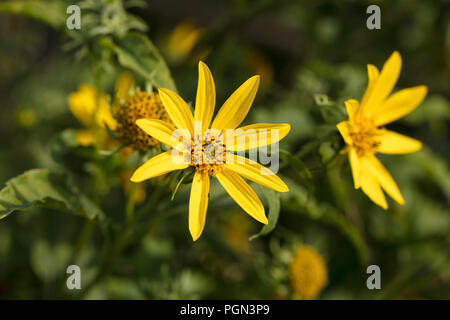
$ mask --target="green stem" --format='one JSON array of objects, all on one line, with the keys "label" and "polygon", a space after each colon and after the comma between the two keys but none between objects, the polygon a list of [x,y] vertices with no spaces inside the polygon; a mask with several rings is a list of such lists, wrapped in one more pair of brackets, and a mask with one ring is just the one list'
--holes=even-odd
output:
[{"label": "green stem", "polygon": [[131,185],[127,200],[126,207],[126,219],[128,222],[132,220],[134,215],[135,203],[135,196],[137,188],[137,184],[135,183],[131,183]]},{"label": "green stem", "polygon": [[[114,242],[106,252],[105,256],[94,279],[92,280],[84,290],[82,297],[85,297],[90,291],[96,285],[109,273],[114,260],[126,247],[129,243],[134,228],[138,221],[148,212],[155,207],[160,198],[164,193],[166,191],[167,185],[163,184],[158,184],[147,203],[134,215],[134,204],[130,212],[131,218],[127,219],[126,225]],[[133,196],[131,191],[128,200]]]},{"label": "green stem", "polygon": [[[71,264],[77,264],[77,261],[86,244],[91,237],[95,225],[93,220],[86,220],[82,230],[80,233],[76,242],[75,248],[69,261],[70,261]],[[63,293],[65,288],[66,288],[66,279],[67,278],[63,277],[59,287],[59,291],[61,295]]]}]

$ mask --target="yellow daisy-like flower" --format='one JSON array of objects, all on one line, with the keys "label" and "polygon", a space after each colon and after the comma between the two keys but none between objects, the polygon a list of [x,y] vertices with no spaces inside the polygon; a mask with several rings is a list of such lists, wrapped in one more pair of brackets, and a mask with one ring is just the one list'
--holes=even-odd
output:
[{"label": "yellow daisy-like flower", "polygon": [[186,20],[176,25],[172,32],[170,34],[167,40],[164,48],[169,58],[170,59],[176,62],[180,61],[186,58],[192,51],[195,46],[200,40],[204,34],[204,30],[196,26],[195,24],[188,20]]},{"label": "yellow daisy-like flower", "polygon": [[[194,241],[200,237],[204,227],[208,202],[208,197],[210,186],[210,175],[215,176],[228,193],[244,211],[261,223],[268,224],[263,205],[257,195],[241,176],[267,187],[282,192],[287,192],[288,188],[282,180],[270,170],[247,158],[232,154],[232,152],[244,150],[253,147],[269,145],[278,141],[287,135],[290,129],[290,124],[257,124],[241,127],[238,132],[245,132],[250,128],[256,144],[234,143],[225,146],[225,135],[228,130],[237,128],[246,116],[254,100],[259,84],[259,76],[252,77],[239,87],[226,101],[217,114],[209,129],[214,112],[216,96],[214,83],[210,70],[204,63],[200,61],[197,94],[194,114],[193,116],[186,102],[177,94],[167,89],[159,89],[160,97],[175,127],[164,121],[153,119],[141,119],[137,121],[138,126],[156,139],[174,148],[152,158],[136,170],[131,179],[135,183],[158,176],[176,170],[181,170],[193,165],[196,171],[192,183],[189,205],[189,230]],[[174,137],[180,129],[189,136],[189,144],[181,143]],[[217,144],[223,147],[221,153],[207,152]],[[262,131],[271,133],[271,129],[277,131],[278,135],[260,135]],[[186,153],[190,159],[186,161]]]},{"label": "yellow daisy-like flower", "polygon": [[112,115],[108,102],[108,95],[104,93],[99,93],[97,89],[93,86],[84,84],[80,86],[78,91],[70,94],[68,100],[71,112],[86,129],[77,130],[76,137],[78,144],[86,146],[96,144],[96,137],[95,133],[96,127],[102,129],[101,134],[103,140],[107,138],[106,125],[112,130],[115,130],[117,124]]},{"label": "yellow daisy-like flower", "polygon": [[394,121],[412,112],[423,100],[427,93],[427,86],[417,86],[402,90],[390,95],[398,79],[401,68],[401,56],[396,50],[385,63],[381,72],[373,65],[367,65],[369,82],[361,103],[353,99],[347,100],[345,104],[349,117],[348,121],[341,122],[337,126],[346,144],[354,182],[355,189],[361,188],[366,195],[375,203],[386,210],[388,206],[382,189],[400,204],[404,204],[404,199],[391,175],[375,156],[376,153],[393,154],[401,154],[415,152],[421,148],[421,142],[419,141],[383,128],[382,126]]},{"label": "yellow daisy-like flower", "polygon": [[307,245],[302,245],[295,254],[289,266],[289,272],[291,283],[295,296],[301,299],[306,299],[308,300],[317,298],[323,289],[327,285],[328,279],[328,273],[326,265],[322,257],[311,247]]}]

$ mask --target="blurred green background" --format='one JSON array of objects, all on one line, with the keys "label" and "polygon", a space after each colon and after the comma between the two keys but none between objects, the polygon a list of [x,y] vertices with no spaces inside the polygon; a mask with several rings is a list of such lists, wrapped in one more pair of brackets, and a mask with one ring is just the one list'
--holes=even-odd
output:
[{"label": "blurred green background", "polygon": [[[82,217],[39,207],[13,213],[0,221],[0,299],[59,298],[130,299],[295,299],[288,267],[296,250],[306,243],[321,255],[326,265],[328,280],[318,299],[450,299],[450,145],[450,0],[353,1],[302,1],[248,0],[220,1],[196,0],[187,1],[153,0],[127,11],[147,28],[145,32],[166,60],[181,96],[193,102],[197,83],[197,61],[201,58],[212,70],[217,90],[218,107],[245,80],[255,74],[261,74],[261,86],[246,122],[291,123],[291,132],[280,144],[280,148],[298,154],[307,145],[333,128],[340,116],[316,104],[317,93],[342,106],[345,99],[360,99],[367,83],[366,63],[380,67],[395,49],[402,53],[403,67],[397,88],[426,84],[430,93],[418,109],[388,128],[423,141],[424,149],[411,155],[380,157],[397,182],[407,202],[403,207],[390,200],[388,212],[377,207],[359,190],[354,190],[346,157],[339,156],[332,166],[326,165],[344,145],[337,133],[301,157],[313,176],[307,180],[288,166],[283,166],[280,175],[292,185],[290,193],[282,195],[278,224],[272,233],[249,241],[249,237],[259,232],[260,224],[250,218],[228,197],[221,197],[222,189],[214,184],[204,232],[198,242],[192,242],[187,225],[188,184],[169,202],[170,195],[145,218],[151,222],[138,241],[131,242],[108,266],[104,276],[96,280],[107,238],[99,225]],[[0,0],[0,184],[31,168],[70,169],[80,188],[90,194],[90,187],[105,190],[105,197],[98,201],[106,215],[121,225],[124,218],[125,196],[117,178],[107,174],[115,164],[96,159],[69,164],[57,156],[58,136],[63,129],[81,127],[70,111],[66,97],[83,83],[94,83],[95,67],[101,70],[101,90],[111,93],[120,70],[112,57],[82,55],[87,39],[31,18],[45,15],[56,24],[65,19],[65,11],[37,8],[26,16],[8,13]],[[66,266],[78,264],[82,271],[82,290],[65,290]],[[366,267],[372,263],[381,267],[382,290],[368,290],[366,286]],[[372,3],[381,7],[381,30],[368,30],[366,9]],[[151,214],[171,213],[161,219],[151,220]],[[57,1],[63,8],[76,1]],[[99,48],[92,45],[90,54]]]}]

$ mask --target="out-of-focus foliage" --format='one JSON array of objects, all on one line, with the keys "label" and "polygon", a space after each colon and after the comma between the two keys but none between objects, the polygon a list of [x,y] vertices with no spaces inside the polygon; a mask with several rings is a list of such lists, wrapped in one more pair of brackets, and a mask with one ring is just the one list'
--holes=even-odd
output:
[{"label": "out-of-focus foliage", "polygon": [[[306,244],[324,260],[328,281],[317,299],[450,299],[450,145],[450,3],[443,0],[376,1],[381,8],[381,30],[368,30],[365,25],[369,1],[301,1],[277,0],[245,1],[171,0],[131,1],[108,0],[60,1],[0,1],[0,298],[196,299],[200,298],[281,299],[300,298],[294,293],[289,268],[297,251]],[[290,188],[290,193],[278,194],[262,187],[254,188],[264,203],[270,224],[262,228],[239,208],[212,179],[208,213],[204,233],[196,243],[189,237],[187,212],[192,175],[167,175],[144,183],[145,202],[134,203],[135,188],[124,183],[139,164],[159,151],[131,152],[118,142],[105,148],[78,145],[74,132],[83,127],[70,112],[68,95],[87,83],[108,94],[110,106],[115,102],[115,81],[123,71],[131,72],[142,90],[161,87],[175,89],[193,105],[197,83],[197,63],[200,58],[210,66],[217,88],[217,108],[244,81],[254,74],[261,74],[261,86],[245,123],[290,123],[292,132],[280,143],[280,175]],[[366,64],[371,63],[379,67],[395,49],[402,53],[403,67],[396,89],[427,84],[430,94],[416,111],[387,128],[423,141],[424,149],[411,155],[379,157],[397,181],[407,203],[402,207],[390,200],[388,212],[377,207],[359,190],[354,189],[347,157],[341,153],[344,144],[334,125],[347,117],[343,103],[348,98],[360,99],[367,84]],[[82,271],[82,290],[69,291],[65,286],[67,265],[78,264]],[[382,291],[366,289],[366,266],[373,264],[381,266]],[[81,30],[66,30],[67,5],[79,4],[82,12]]]}]

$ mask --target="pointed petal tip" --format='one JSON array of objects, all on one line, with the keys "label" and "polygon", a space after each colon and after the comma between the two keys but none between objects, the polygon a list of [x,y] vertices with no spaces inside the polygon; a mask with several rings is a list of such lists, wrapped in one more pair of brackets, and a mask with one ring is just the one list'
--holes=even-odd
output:
[{"label": "pointed petal tip", "polygon": [[200,74],[203,71],[201,70],[205,70],[210,73],[211,73],[211,72],[207,64],[200,60],[198,64],[198,70]]},{"label": "pointed petal tip", "polygon": [[287,124],[281,124],[286,128],[287,132],[288,133],[289,133],[291,129],[291,125],[286,123]]},{"label": "pointed petal tip", "polygon": [[201,233],[195,233],[190,230],[190,232],[193,242],[196,242],[198,240],[201,235]]},{"label": "pointed petal tip", "polygon": [[136,172],[131,176],[130,181],[135,183],[142,182],[143,180],[138,178],[136,174]]},{"label": "pointed petal tip", "polygon": [[255,84],[253,85],[258,86],[259,86],[260,80],[260,75],[255,75],[253,76],[246,81],[249,82],[254,82]]},{"label": "pointed petal tip", "polygon": [[384,70],[387,65],[389,65],[397,70],[398,67],[399,73],[402,65],[402,58],[399,52],[398,51],[394,51],[391,55],[386,61],[383,67]]},{"label": "pointed petal tip", "polygon": [[412,152],[416,152],[422,149],[423,145],[422,142],[417,140],[417,149]]},{"label": "pointed petal tip", "polygon": [[420,94],[421,94],[425,97],[428,93],[428,87],[425,85],[422,85],[418,86],[419,91],[420,89]]},{"label": "pointed petal tip", "polygon": [[268,220],[266,216],[264,214],[264,219],[259,220],[259,222],[264,223],[262,224],[266,225],[268,224]]},{"label": "pointed petal tip", "polygon": [[401,53],[400,55],[399,51],[395,50],[391,55],[391,57],[395,57],[395,59],[400,59],[401,61]]},{"label": "pointed petal tip", "polygon": [[290,190],[288,186],[280,179],[280,181],[281,181],[279,186],[277,187],[276,191],[286,193],[284,192],[289,192]]}]

